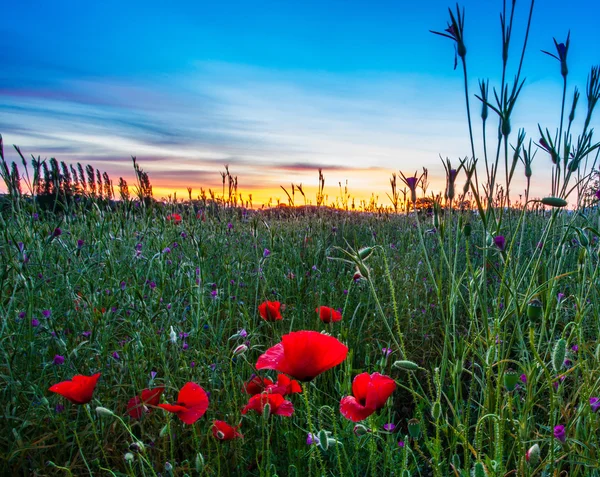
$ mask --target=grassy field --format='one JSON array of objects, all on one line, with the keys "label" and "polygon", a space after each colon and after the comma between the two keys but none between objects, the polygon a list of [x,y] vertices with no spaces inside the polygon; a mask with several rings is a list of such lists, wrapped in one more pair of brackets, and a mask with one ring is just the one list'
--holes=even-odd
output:
[{"label": "grassy field", "polygon": [[[111,209],[99,202],[81,201],[64,214],[34,212],[30,204],[2,215],[2,302],[2,460],[11,472],[38,475],[84,474],[179,475],[203,472],[210,475],[466,475],[481,463],[490,475],[504,475],[514,468],[519,475],[565,470],[570,475],[589,475],[597,465],[599,421],[592,398],[599,394],[598,236],[586,227],[599,222],[596,210],[577,215],[559,211],[518,213],[506,221],[506,243],[485,236],[472,211],[448,211],[438,217],[343,212],[324,208],[310,214],[176,205],[141,207],[124,202]],[[302,385],[302,392],[284,396],[293,404],[293,415],[276,415],[277,405],[264,412],[241,412],[251,398],[243,386],[255,375],[277,381],[276,371],[256,369],[257,358],[288,333],[299,330],[314,330],[338,338],[349,350],[344,361]],[[208,410],[191,425],[154,405],[132,417],[127,403],[145,389],[165,388],[159,402],[175,403],[178,391],[188,382],[198,383],[208,394]],[[396,389],[377,411],[356,423],[340,414],[340,400],[353,394],[352,379],[364,372],[392,377]],[[89,403],[72,404],[48,388],[79,374],[88,376],[102,373]],[[266,321],[258,310],[264,301],[281,302],[281,320]],[[215,419],[237,427],[243,436],[228,440],[212,430]],[[316,308],[327,306],[341,311],[342,321],[323,323]],[[539,448],[540,457],[526,458],[530,448]],[[566,436],[557,438],[557,427],[562,425]]]}]

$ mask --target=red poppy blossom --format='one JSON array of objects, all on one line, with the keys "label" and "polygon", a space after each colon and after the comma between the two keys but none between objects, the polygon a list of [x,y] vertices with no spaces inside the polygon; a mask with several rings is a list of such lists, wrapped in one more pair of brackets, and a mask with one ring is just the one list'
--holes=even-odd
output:
[{"label": "red poppy blossom", "polygon": [[270,413],[276,415],[280,415],[289,417],[293,414],[294,410],[293,404],[289,401],[284,399],[283,395],[277,394],[273,394],[265,392],[251,397],[248,402],[248,403],[242,410],[242,414],[246,414],[249,410],[253,410],[262,415],[267,404],[270,406]]},{"label": "red poppy blossom", "polygon": [[280,313],[281,303],[277,301],[273,302],[269,301],[265,301],[257,307],[262,318],[266,321],[278,321],[284,319]]},{"label": "red poppy blossom", "polygon": [[158,387],[160,388],[146,389],[142,390],[141,396],[136,396],[129,400],[127,407],[127,412],[133,419],[140,419],[145,412],[151,412],[145,405],[158,406],[160,397],[164,391],[165,387]]},{"label": "red poppy blossom", "polygon": [[253,395],[259,394],[264,391],[270,386],[274,384],[272,380],[268,378],[262,378],[259,376],[254,375],[248,382],[244,383],[243,387],[243,391],[248,394]]},{"label": "red poppy blossom", "polygon": [[353,396],[347,396],[342,399],[340,403],[340,411],[343,416],[354,422],[358,422],[365,419],[377,410],[382,408],[387,400],[396,388],[396,383],[390,377],[376,373],[370,375],[366,372],[356,376],[353,381],[352,388]]},{"label": "red poppy blossom", "polygon": [[342,320],[342,314],[338,311],[330,307],[322,306],[317,308],[316,307],[316,311],[319,315],[320,320],[325,323],[337,322]]},{"label": "red poppy blossom", "polygon": [[192,382],[188,382],[180,390],[176,404],[159,404],[158,407],[177,415],[181,421],[187,424],[192,424],[202,417],[208,408],[209,402],[207,394],[202,387],[197,384]]},{"label": "red poppy blossom", "polygon": [[176,224],[180,224],[182,220],[182,218],[180,214],[176,213],[172,214],[167,215],[166,219],[169,221],[171,221]]},{"label": "red poppy blossom", "polygon": [[92,400],[93,393],[101,373],[97,373],[92,376],[76,375],[70,380],[61,382],[54,385],[49,388],[50,391],[61,395],[74,404],[80,404],[80,405],[88,403]]},{"label": "red poppy blossom", "polygon": [[243,435],[238,432],[240,425],[234,427],[230,425],[223,421],[218,420],[214,420],[213,425],[211,430],[214,437],[219,440],[224,441],[232,440],[236,438],[243,438]]},{"label": "red poppy blossom", "polygon": [[302,389],[299,383],[295,380],[290,379],[290,378],[283,374],[278,374],[277,380],[277,384],[272,384],[267,387],[267,392],[275,394],[280,394],[283,396],[290,394],[297,393],[301,393]]},{"label": "red poppy blossom", "polygon": [[309,381],[320,374],[338,365],[346,359],[348,352],[348,348],[335,338],[315,331],[300,331],[287,334],[282,337],[282,342],[268,349],[258,360],[256,365],[256,369],[272,369],[289,375],[300,381]]}]

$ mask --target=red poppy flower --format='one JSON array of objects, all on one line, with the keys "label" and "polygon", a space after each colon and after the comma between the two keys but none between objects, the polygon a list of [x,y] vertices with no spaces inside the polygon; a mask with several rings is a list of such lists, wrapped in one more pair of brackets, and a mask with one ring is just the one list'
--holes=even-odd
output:
[{"label": "red poppy flower", "polygon": [[160,404],[157,406],[169,412],[176,413],[180,420],[187,424],[192,424],[204,415],[208,407],[209,403],[208,396],[202,387],[197,384],[192,382],[188,382],[180,390],[176,404]]},{"label": "red poppy flower", "polygon": [[347,396],[342,399],[340,403],[340,411],[343,416],[355,422],[363,420],[385,405],[386,400],[390,397],[396,387],[394,380],[387,376],[376,373],[370,375],[366,372],[356,376],[353,381],[352,388],[353,396]]},{"label": "red poppy flower", "polygon": [[172,214],[167,215],[166,219],[169,221],[171,221],[176,224],[180,224],[182,220],[182,218],[180,214],[176,213]]},{"label": "red poppy flower", "polygon": [[248,394],[253,395],[259,394],[264,391],[270,386],[273,385],[273,381],[268,378],[262,378],[259,376],[254,375],[250,380],[243,385],[243,391]]},{"label": "red poppy flower", "polygon": [[346,359],[348,352],[348,348],[335,338],[313,331],[298,331],[282,336],[282,342],[272,347],[259,357],[256,365],[256,369],[273,369],[291,376],[301,381],[309,381],[318,375],[338,365]]},{"label": "red poppy flower", "polygon": [[70,380],[61,382],[54,385],[49,388],[50,391],[61,395],[74,404],[84,404],[89,403],[92,399],[93,393],[101,373],[97,373],[92,376],[76,375]]},{"label": "red poppy flower", "polygon": [[257,307],[262,318],[267,321],[276,321],[284,319],[280,313],[281,303],[277,301],[273,302],[269,301],[265,301]]},{"label": "red poppy flower", "polygon": [[283,396],[290,394],[303,392],[299,383],[295,380],[290,379],[290,378],[283,374],[278,374],[277,380],[277,384],[272,384],[267,387],[267,392],[275,394],[280,394]]},{"label": "red poppy flower", "polygon": [[316,309],[316,311],[319,315],[320,320],[325,323],[336,322],[341,321],[343,315],[338,311],[330,307],[322,306]]},{"label": "red poppy flower", "polygon": [[243,438],[243,435],[237,431],[242,424],[234,427],[230,425],[223,421],[217,420],[213,420],[212,433],[215,438],[219,440],[224,441],[232,440],[236,438]]},{"label": "red poppy flower", "polygon": [[246,414],[249,410],[253,410],[262,415],[265,407],[268,403],[270,407],[270,413],[276,415],[280,415],[289,417],[293,414],[294,410],[293,404],[289,401],[284,399],[282,395],[278,394],[273,394],[265,392],[251,397],[248,402],[248,403],[242,410],[242,414]]},{"label": "red poppy flower", "polygon": [[144,412],[150,412],[150,409],[146,407],[146,404],[153,406],[158,406],[160,397],[164,391],[165,387],[158,387],[160,388],[148,389],[144,389],[141,394],[141,399],[138,395],[129,400],[127,407],[127,412],[132,418],[139,419],[141,418]]}]

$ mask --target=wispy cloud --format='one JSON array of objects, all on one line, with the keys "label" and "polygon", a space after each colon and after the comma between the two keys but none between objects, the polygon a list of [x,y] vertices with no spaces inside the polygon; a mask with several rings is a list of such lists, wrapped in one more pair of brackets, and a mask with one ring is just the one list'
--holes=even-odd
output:
[{"label": "wispy cloud", "polygon": [[56,157],[67,162],[93,162],[113,175],[131,175],[130,155],[135,155],[156,185],[164,189],[181,189],[190,186],[218,187],[224,164],[239,177],[241,187],[274,191],[280,184],[299,183],[316,186],[318,168],[324,168],[330,186],[349,180],[350,187],[363,196],[377,190],[383,201],[390,173],[400,169],[409,171],[429,167],[435,185],[442,186],[443,174],[438,155],[454,158],[467,156],[470,150],[467,133],[460,79],[449,80],[413,74],[369,73],[339,75],[319,72],[285,71],[204,61],[185,73],[165,78],[159,77],[131,84],[117,79],[62,79],[50,87],[21,89],[13,87],[0,89],[0,110],[5,118],[0,123],[6,142],[18,143],[28,152]]}]

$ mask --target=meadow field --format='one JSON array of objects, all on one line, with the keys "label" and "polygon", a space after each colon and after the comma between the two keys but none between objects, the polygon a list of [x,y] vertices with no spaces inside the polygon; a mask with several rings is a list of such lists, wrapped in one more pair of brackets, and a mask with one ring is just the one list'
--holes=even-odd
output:
[{"label": "meadow field", "polygon": [[[0,475],[67,476],[98,475],[127,476],[477,476],[600,476],[600,222],[599,143],[593,142],[593,112],[600,96],[600,68],[592,67],[583,93],[567,83],[569,36],[552,51],[563,86],[559,116],[552,127],[542,123],[534,133],[513,129],[512,114],[523,85],[522,69],[534,2],[511,70],[507,63],[514,13],[505,5],[501,18],[503,55],[501,84],[490,89],[489,82],[480,79],[478,93],[469,92],[463,9],[450,9],[448,29],[432,32],[453,42],[456,63],[464,77],[466,115],[465,158],[442,160],[447,182],[444,191],[431,191],[429,171],[391,174],[388,205],[373,201],[357,206],[341,189],[338,199],[329,199],[321,169],[315,200],[300,187],[283,188],[288,203],[258,209],[237,190],[237,179],[225,167],[221,190],[188,189],[188,199],[154,199],[149,175],[134,157],[134,183],[114,182],[94,166],[41,159],[14,147],[12,163],[0,135],[0,172],[6,192],[0,199]],[[533,197],[533,159],[552,174],[545,197]],[[482,138],[474,138],[475,110],[482,123]],[[516,176],[527,186],[516,192]]]}]

